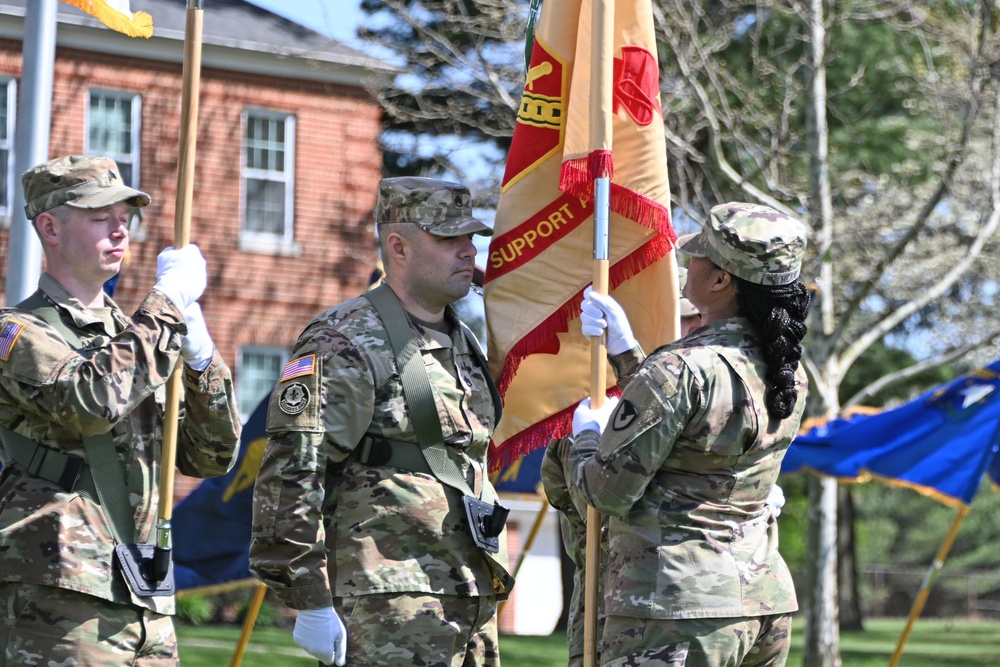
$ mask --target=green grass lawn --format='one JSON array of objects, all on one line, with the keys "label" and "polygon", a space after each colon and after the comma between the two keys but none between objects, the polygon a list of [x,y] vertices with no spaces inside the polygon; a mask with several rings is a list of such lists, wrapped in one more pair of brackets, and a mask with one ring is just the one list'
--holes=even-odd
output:
[{"label": "green grass lawn", "polygon": [[[917,621],[906,647],[899,667],[969,667],[1000,664],[997,653],[1000,622],[931,619]],[[240,628],[235,626],[177,626],[181,664],[185,667],[223,667],[230,664],[240,633]],[[886,667],[904,625],[904,619],[876,619],[867,621],[865,632],[841,633],[841,654],[844,667]],[[295,646],[290,631],[271,628],[256,628],[241,663],[245,667],[315,667],[316,662]],[[564,667],[566,663],[565,635],[557,634],[550,636],[521,636],[505,635],[501,637],[501,653],[505,667]],[[802,621],[798,619],[793,634],[793,647],[788,667],[801,667]]]}]

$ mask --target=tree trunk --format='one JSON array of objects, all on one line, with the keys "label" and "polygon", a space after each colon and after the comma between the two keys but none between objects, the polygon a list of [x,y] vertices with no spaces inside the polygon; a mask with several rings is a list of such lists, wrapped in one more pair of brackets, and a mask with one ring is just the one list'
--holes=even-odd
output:
[{"label": "tree trunk", "polygon": [[[819,271],[822,288],[818,314],[814,314],[813,323],[821,326],[813,333],[820,341],[828,341],[835,331],[834,290],[832,266],[829,257],[832,244],[834,219],[829,162],[829,137],[825,59],[826,36],[824,0],[810,0],[808,12],[809,48],[806,72],[808,91],[807,118],[807,138],[810,156],[809,179],[809,211],[813,230],[820,230],[816,242],[821,260]],[[837,586],[837,523],[837,481],[831,478],[809,479],[808,565],[809,597],[803,664],[807,667],[840,667]],[[839,407],[834,378],[839,366],[827,347],[821,367],[824,378],[812,378],[815,385],[819,380],[827,389],[819,403],[827,417],[834,416]]]},{"label": "tree trunk", "polygon": [[803,659],[803,667],[840,667],[839,636],[837,630],[838,604],[837,593],[836,547],[837,482],[834,478],[822,477],[818,478],[810,477],[808,482],[809,490],[808,550],[807,557],[810,567],[808,586],[809,602]]},{"label": "tree trunk", "polygon": [[853,488],[847,484],[838,487],[837,529],[837,562],[839,601],[839,630],[863,630],[863,623],[858,572],[855,533],[855,509],[853,499]]}]

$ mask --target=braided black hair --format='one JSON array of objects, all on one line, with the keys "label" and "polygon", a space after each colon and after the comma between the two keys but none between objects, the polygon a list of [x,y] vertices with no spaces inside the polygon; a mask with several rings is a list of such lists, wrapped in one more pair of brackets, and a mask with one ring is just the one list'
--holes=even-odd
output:
[{"label": "braided black hair", "polygon": [[810,300],[808,292],[802,282],[798,280],[786,285],[776,286],[759,285],[734,276],[737,288],[736,300],[742,315],[751,321],[760,339],[763,353],[767,366],[765,380],[769,390],[766,399],[766,405],[770,415],[781,420],[791,415],[797,399],[795,384],[795,372],[802,353],[801,342],[807,332],[806,319]]}]

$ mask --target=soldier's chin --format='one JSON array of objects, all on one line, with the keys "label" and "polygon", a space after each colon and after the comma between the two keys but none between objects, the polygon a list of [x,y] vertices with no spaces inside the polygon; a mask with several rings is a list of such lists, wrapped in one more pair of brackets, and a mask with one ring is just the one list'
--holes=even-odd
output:
[{"label": "soldier's chin", "polygon": [[463,298],[469,294],[472,286],[471,275],[468,280],[463,280],[460,282],[456,280],[452,284],[453,289],[450,289],[448,294],[452,299],[453,302]]}]

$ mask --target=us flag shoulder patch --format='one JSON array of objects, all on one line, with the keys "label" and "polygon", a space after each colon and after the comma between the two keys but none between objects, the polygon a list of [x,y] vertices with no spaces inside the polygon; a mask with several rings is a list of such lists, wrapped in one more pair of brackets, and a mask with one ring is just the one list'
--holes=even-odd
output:
[{"label": "us flag shoulder patch", "polygon": [[291,379],[307,375],[311,375],[315,370],[316,363],[316,354],[311,354],[288,362],[285,366],[280,377],[279,382],[284,382]]},{"label": "us flag shoulder patch", "polygon": [[26,325],[14,320],[8,320],[0,331],[0,360],[4,361],[8,361],[16,341]]}]

